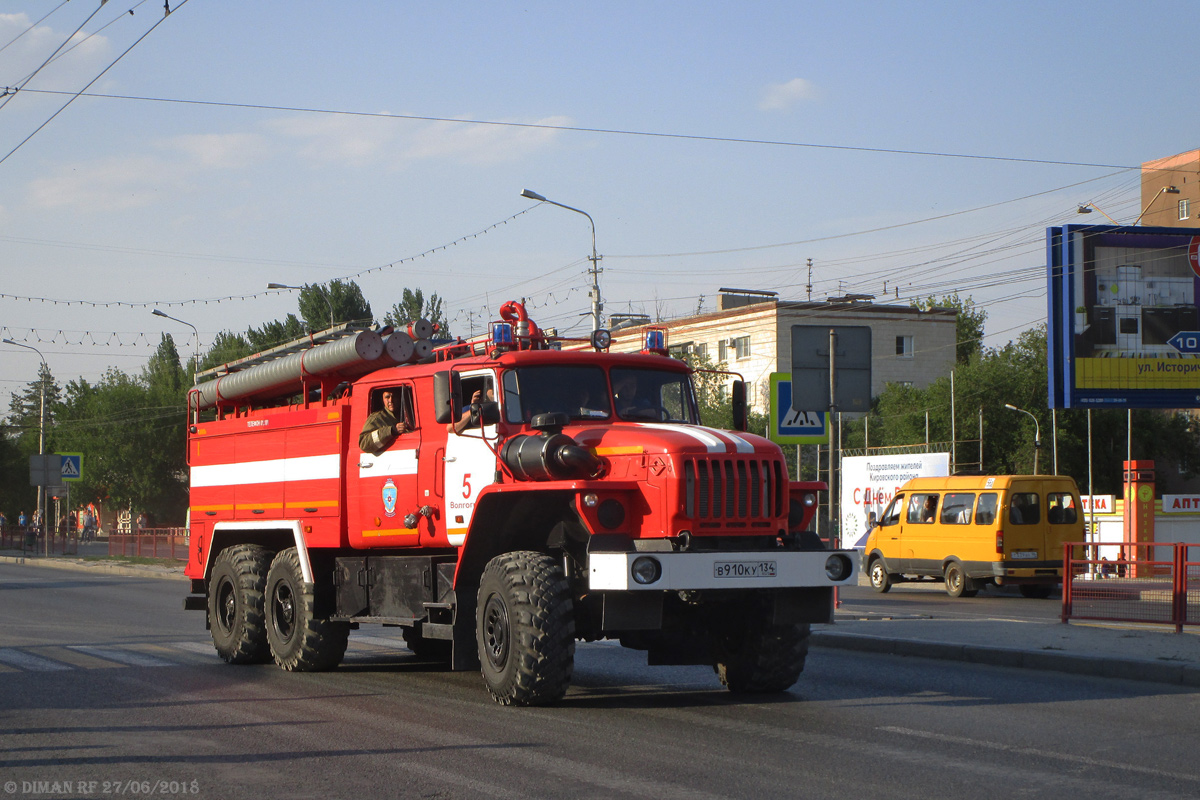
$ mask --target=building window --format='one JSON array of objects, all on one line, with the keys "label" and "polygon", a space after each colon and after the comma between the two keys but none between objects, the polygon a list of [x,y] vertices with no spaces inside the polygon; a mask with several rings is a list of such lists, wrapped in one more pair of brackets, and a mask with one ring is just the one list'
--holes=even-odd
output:
[{"label": "building window", "polygon": [[1179,220],[1185,220],[1189,218],[1190,214],[1190,203],[1188,199],[1182,199],[1178,201],[1178,206]]},{"label": "building window", "polygon": [[913,337],[911,336],[897,336],[895,341],[896,343],[896,356],[899,358],[912,358],[914,353],[913,341]]},{"label": "building window", "polygon": [[738,360],[744,359],[750,357],[750,336],[747,335],[726,340],[720,340],[718,348],[719,360],[723,362],[729,361],[731,357]]}]

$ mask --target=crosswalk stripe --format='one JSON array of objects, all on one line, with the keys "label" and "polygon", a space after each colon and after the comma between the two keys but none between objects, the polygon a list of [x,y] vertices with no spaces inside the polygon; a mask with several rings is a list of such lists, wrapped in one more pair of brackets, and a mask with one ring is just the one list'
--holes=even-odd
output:
[{"label": "crosswalk stripe", "polygon": [[208,656],[216,656],[217,654],[214,645],[210,642],[183,641],[185,642],[174,642],[167,645],[168,647],[192,653]]},{"label": "crosswalk stripe", "polygon": [[95,669],[120,668],[124,665],[106,659],[102,659],[73,649],[68,646],[48,646],[39,648],[39,651],[52,659],[66,663],[77,669]]},{"label": "crosswalk stripe", "polygon": [[71,666],[46,658],[12,648],[0,648],[0,662],[29,671],[56,671],[71,670]]},{"label": "crosswalk stripe", "polygon": [[68,648],[104,659],[118,662],[129,666],[156,667],[173,666],[172,662],[157,657],[142,653],[110,647],[86,646],[75,645]]}]

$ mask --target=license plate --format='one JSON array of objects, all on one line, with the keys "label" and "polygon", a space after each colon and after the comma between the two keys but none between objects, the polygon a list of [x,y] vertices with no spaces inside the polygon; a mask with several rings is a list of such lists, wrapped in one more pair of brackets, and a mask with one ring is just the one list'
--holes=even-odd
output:
[{"label": "license plate", "polygon": [[714,563],[714,578],[774,578],[777,574],[776,561],[742,562],[732,562],[726,561]]},{"label": "license plate", "polygon": [[1014,551],[1010,554],[1012,559],[1038,559],[1038,552],[1035,550],[1024,550],[1022,551]]}]

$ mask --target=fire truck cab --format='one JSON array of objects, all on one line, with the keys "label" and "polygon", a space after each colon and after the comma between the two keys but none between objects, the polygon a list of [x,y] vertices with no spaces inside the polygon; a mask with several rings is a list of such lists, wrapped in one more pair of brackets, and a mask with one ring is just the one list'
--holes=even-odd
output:
[{"label": "fire truck cab", "polygon": [[[479,669],[492,696],[500,703],[539,704],[560,700],[570,685],[576,640],[614,639],[647,653],[650,664],[711,664],[731,691],[781,691],[793,685],[804,667],[810,623],[832,621],[833,588],[855,580],[853,552],[827,549],[810,529],[822,483],[790,481],[780,447],[757,435],[702,426],[687,364],[667,356],[662,331],[650,329],[643,353],[609,353],[603,331],[578,349],[543,335],[518,303],[507,303],[486,338],[430,346],[417,322],[406,332],[349,331],[221,368],[191,393],[188,444],[192,519],[187,608],[204,610],[218,655],[235,665],[271,661],[288,670],[331,670],[342,661],[350,630],[366,622],[400,627],[411,651],[461,669]],[[744,420],[744,394],[735,389],[735,406]]]}]

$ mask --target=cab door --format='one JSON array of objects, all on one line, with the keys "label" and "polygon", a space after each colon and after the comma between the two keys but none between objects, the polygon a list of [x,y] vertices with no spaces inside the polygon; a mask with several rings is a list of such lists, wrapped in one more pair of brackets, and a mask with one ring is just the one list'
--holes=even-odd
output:
[{"label": "cab door", "polygon": [[901,551],[903,512],[906,502],[906,495],[902,492],[896,494],[888,507],[884,512],[873,534],[877,548],[887,563],[891,571],[897,573],[903,573],[906,566]]},{"label": "cab door", "polygon": [[[444,468],[444,494],[447,511],[446,518],[447,537],[451,545],[462,546],[469,528],[480,490],[495,482],[496,456],[493,449],[497,439],[496,424],[472,424],[459,433],[448,431],[443,458]],[[489,369],[459,373],[464,403],[478,390],[486,402],[495,402],[495,373]]]},{"label": "cab door", "polygon": [[413,402],[413,386],[405,381],[372,387],[362,419],[380,408],[382,393],[385,389],[395,391],[397,416],[408,422],[411,430],[397,437],[387,449],[376,455],[358,448],[357,436],[362,426],[352,432],[356,438],[348,448],[358,458],[352,458],[348,472],[352,482],[348,492],[355,506],[349,516],[349,536],[352,546],[373,547],[417,546],[420,542],[422,525],[406,528],[405,517],[419,508],[417,459],[421,438],[421,430]]}]

